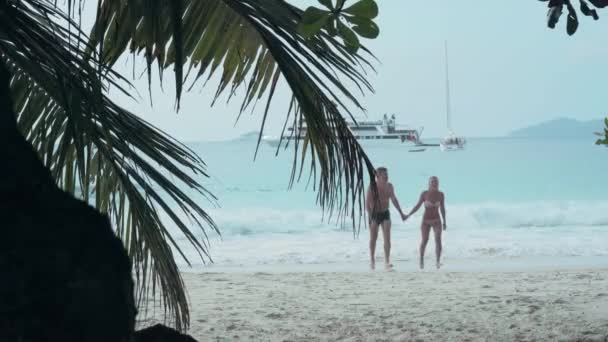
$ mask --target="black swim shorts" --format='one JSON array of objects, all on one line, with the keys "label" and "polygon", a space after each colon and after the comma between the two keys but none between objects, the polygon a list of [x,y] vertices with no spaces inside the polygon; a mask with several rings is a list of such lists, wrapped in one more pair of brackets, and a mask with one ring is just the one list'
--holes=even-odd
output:
[{"label": "black swim shorts", "polygon": [[389,210],[385,210],[387,211],[372,213],[369,218],[369,224],[373,223],[380,224],[384,222],[385,220],[389,220],[390,222],[390,214]]}]

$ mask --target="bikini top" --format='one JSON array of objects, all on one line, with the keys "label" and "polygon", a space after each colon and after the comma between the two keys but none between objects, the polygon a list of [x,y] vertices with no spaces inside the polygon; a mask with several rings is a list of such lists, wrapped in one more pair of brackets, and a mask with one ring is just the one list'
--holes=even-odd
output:
[{"label": "bikini top", "polygon": [[432,202],[428,200],[425,200],[424,203],[425,208],[435,208],[440,206],[440,202]]}]

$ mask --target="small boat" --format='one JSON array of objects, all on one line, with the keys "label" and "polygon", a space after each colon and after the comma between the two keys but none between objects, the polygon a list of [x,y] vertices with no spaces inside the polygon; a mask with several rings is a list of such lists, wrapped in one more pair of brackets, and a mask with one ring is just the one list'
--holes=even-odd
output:
[{"label": "small boat", "polygon": [[446,82],[446,115],[447,121],[448,135],[441,140],[440,145],[440,149],[443,151],[453,151],[465,149],[464,148],[466,141],[463,137],[457,136],[453,131],[451,127],[450,99],[449,74],[448,63],[447,40],[445,46],[445,60]]},{"label": "small boat", "polygon": [[464,149],[464,148],[466,141],[463,137],[456,136],[453,132],[450,132],[450,134],[442,139],[441,143],[440,144],[440,149],[443,151],[451,151],[460,150]]},{"label": "small boat", "polygon": [[416,149],[410,149],[409,152],[423,152],[427,149],[425,148],[420,148]]},{"label": "small boat", "polygon": [[432,143],[425,143],[419,142],[421,143],[418,143],[414,146],[425,147],[436,147],[440,146],[440,144]]}]

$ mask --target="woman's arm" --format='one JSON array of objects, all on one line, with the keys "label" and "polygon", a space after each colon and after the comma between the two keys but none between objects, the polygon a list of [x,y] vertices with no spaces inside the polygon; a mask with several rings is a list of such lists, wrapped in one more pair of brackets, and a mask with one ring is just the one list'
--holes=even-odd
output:
[{"label": "woman's arm", "polygon": [[424,196],[425,192],[422,192],[421,194],[418,202],[406,216],[408,217],[414,214],[420,207],[424,201]]}]

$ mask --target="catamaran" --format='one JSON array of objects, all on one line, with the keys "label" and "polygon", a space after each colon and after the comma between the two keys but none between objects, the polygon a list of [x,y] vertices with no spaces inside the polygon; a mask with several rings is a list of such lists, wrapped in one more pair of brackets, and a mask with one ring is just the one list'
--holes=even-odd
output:
[{"label": "catamaran", "polygon": [[464,148],[466,141],[465,137],[457,136],[453,131],[451,125],[450,97],[449,77],[448,60],[447,40],[445,43],[445,60],[446,82],[446,115],[447,121],[448,135],[443,138],[440,143],[440,149],[443,151],[452,151],[465,149]]},{"label": "catamaran", "polygon": [[[386,113],[381,120],[367,121],[347,122],[348,127],[356,139],[361,140],[392,140],[404,143],[409,143],[420,144],[420,136],[422,129],[418,130],[401,125],[397,125],[394,113],[389,117]],[[283,135],[282,140],[286,140],[303,139],[306,135],[306,126],[302,125],[301,127],[294,130],[294,127],[289,127],[287,133]],[[261,139],[271,145],[277,145],[282,137],[268,136],[263,136]]]}]

